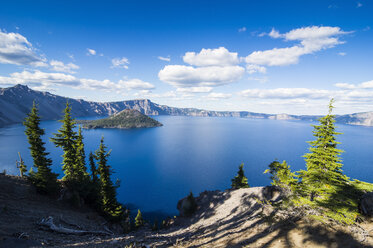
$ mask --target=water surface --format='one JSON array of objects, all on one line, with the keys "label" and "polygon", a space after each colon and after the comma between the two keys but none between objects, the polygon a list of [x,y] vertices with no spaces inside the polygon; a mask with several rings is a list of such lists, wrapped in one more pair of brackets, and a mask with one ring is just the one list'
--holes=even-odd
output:
[{"label": "water surface", "polygon": [[[162,212],[169,215],[177,214],[176,205],[178,200],[186,195],[191,191],[196,195],[205,190],[225,189],[230,187],[230,181],[235,175],[240,163],[244,163],[245,173],[251,186],[269,185],[269,176],[262,173],[274,159],[287,160],[293,170],[305,169],[303,154],[307,152],[309,145],[305,142],[313,140],[311,123],[299,121],[279,121],[263,119],[223,118],[213,117],[155,116],[164,126],[155,128],[126,130],[114,129],[105,129],[83,130],[87,158],[90,151],[95,151],[98,147],[102,134],[105,138],[105,143],[112,151],[108,161],[115,171],[113,178],[121,179],[121,186],[118,190],[118,197],[121,202],[129,204],[134,208],[139,208],[144,212]],[[346,151],[342,156],[345,164],[343,169],[348,176],[365,181],[373,182],[373,127],[338,125],[338,131],[345,133],[337,138],[342,143],[339,147]],[[28,149],[28,145],[23,126],[19,124],[0,128],[0,170],[6,169],[8,173],[17,174],[15,162],[18,158],[17,152],[21,152],[27,166],[33,164]],[[61,150],[49,142],[49,138],[62,124],[56,121],[44,121],[41,126],[46,129],[46,134],[43,138],[47,143],[47,148],[53,161],[53,170],[62,176],[61,165]]]}]

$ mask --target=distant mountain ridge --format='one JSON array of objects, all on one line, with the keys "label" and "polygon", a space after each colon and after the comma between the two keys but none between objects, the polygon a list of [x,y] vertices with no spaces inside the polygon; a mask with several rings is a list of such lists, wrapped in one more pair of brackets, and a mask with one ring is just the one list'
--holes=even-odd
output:
[{"label": "distant mountain ridge", "polygon": [[[185,116],[218,117],[235,117],[264,119],[287,120],[295,120],[314,121],[321,116],[277,114],[268,114],[245,111],[211,111],[192,108],[179,108],[156,104],[147,99],[130,100],[113,102],[94,102],[64,97],[52,94],[48,92],[35,91],[24,85],[19,84],[12,87],[6,88],[0,88],[0,126],[3,126],[15,123],[21,123],[29,112],[34,100],[39,106],[40,114],[43,120],[56,120],[61,118],[64,107],[68,100],[72,108],[72,117],[107,116],[120,112],[125,109],[135,109],[146,115],[164,115]],[[355,125],[373,126],[373,111],[371,112],[359,113],[337,116],[336,120],[340,123]]]}]

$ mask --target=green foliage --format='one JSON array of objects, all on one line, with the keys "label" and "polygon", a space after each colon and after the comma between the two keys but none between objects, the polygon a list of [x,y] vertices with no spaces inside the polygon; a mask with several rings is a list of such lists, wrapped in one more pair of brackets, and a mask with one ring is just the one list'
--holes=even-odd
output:
[{"label": "green foliage", "polygon": [[121,204],[118,203],[116,196],[116,187],[113,183],[110,177],[112,173],[111,166],[107,164],[107,159],[110,154],[110,150],[109,152],[106,151],[106,147],[104,144],[104,138],[102,137],[99,148],[95,153],[95,156],[98,162],[98,170],[100,178],[100,207],[105,216],[114,221],[118,221],[123,220],[124,216],[124,210]]},{"label": "green foliage", "polygon": [[127,129],[128,128],[151,127],[157,127],[163,125],[151,117],[150,117],[143,114],[136,110],[129,110],[129,109],[120,112],[111,116],[107,118],[96,120],[83,120],[79,122],[85,125],[83,126],[90,129],[99,128],[123,128]]},{"label": "green foliage", "polygon": [[297,181],[295,173],[291,172],[290,167],[286,162],[285,160],[281,163],[277,161],[273,161],[269,166],[269,169],[265,170],[264,173],[270,173],[272,182],[271,183],[272,185],[277,186],[284,188],[292,188],[296,185]]},{"label": "green foliage", "polygon": [[138,213],[136,217],[135,218],[135,227],[138,228],[144,225],[144,221],[142,217],[141,211],[139,210],[138,209]]},{"label": "green foliage", "polygon": [[26,128],[25,133],[27,136],[30,147],[29,147],[33,161],[33,166],[38,169],[35,173],[33,169],[29,172],[29,179],[36,187],[39,192],[47,194],[55,195],[59,192],[60,186],[57,180],[57,174],[53,173],[50,168],[52,164],[52,160],[46,156],[50,153],[46,152],[45,145],[41,138],[45,133],[44,129],[40,128],[40,118],[38,114],[38,110],[34,101],[31,111],[28,115],[23,124]]},{"label": "green foliage", "polygon": [[231,187],[234,189],[244,188],[248,188],[249,187],[247,178],[245,177],[243,168],[244,164],[243,163],[239,166],[239,170],[237,175],[231,180],[232,182]]},{"label": "green foliage", "polygon": [[57,147],[61,147],[63,151],[63,160],[62,164],[63,164],[62,168],[64,172],[64,177],[61,179],[66,182],[66,185],[71,188],[74,188],[79,182],[78,172],[76,170],[76,162],[78,161],[76,147],[76,141],[78,137],[76,132],[74,131],[75,125],[75,121],[71,115],[71,108],[67,101],[64,111],[64,116],[62,120],[60,120],[62,126],[54,136],[51,140],[55,145]]},{"label": "green foliage", "polygon": [[[327,115],[319,119],[320,125],[314,125],[314,135],[317,139],[308,143],[312,146],[309,148],[310,152],[304,155],[306,163],[307,169],[299,172],[301,181],[297,186],[293,192],[296,197],[292,197],[289,203],[297,207],[311,208],[316,210],[317,215],[312,215],[311,218],[325,222],[329,219],[345,224],[354,224],[359,215],[358,207],[361,196],[368,191],[373,191],[373,184],[357,181],[359,180],[350,181],[348,177],[343,174],[342,169],[342,162],[340,155],[343,151],[337,148],[338,143],[335,136],[340,134],[335,131],[335,116],[331,114],[332,112],[334,100],[332,99],[329,105],[329,111]],[[287,174],[291,175],[290,168]],[[276,164],[275,169],[279,165]]]},{"label": "green foliage", "polygon": [[91,152],[90,151],[89,158],[89,162],[91,174],[89,190],[88,191],[87,201],[97,209],[99,209],[100,203],[100,183],[98,175],[98,171],[96,167],[94,154]]},{"label": "green foliage", "polygon": [[79,126],[77,139],[76,140],[75,148],[76,152],[76,159],[75,168],[74,172],[75,174],[74,178],[78,183],[75,188],[79,193],[80,196],[86,199],[89,193],[91,184],[90,177],[87,171],[85,159],[86,159],[84,147],[82,131],[80,126]]},{"label": "green foliage", "polygon": [[312,201],[315,197],[324,195],[329,193],[333,186],[337,186],[346,183],[348,179],[342,172],[342,165],[340,155],[343,151],[337,148],[337,144],[341,144],[337,141],[335,136],[341,134],[335,131],[335,117],[332,113],[334,100],[332,99],[329,105],[329,111],[327,115],[319,119],[320,125],[313,125],[314,129],[313,134],[317,139],[308,143],[312,146],[309,148],[310,152],[304,155],[307,169],[299,172],[303,187],[302,191],[309,196]]}]

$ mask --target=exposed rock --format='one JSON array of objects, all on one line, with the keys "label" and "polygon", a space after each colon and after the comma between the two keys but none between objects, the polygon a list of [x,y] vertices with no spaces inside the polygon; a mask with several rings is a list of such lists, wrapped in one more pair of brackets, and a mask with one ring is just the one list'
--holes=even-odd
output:
[{"label": "exposed rock", "polygon": [[[213,111],[191,108],[178,108],[161,105],[154,103],[147,99],[143,99],[113,102],[94,102],[58,96],[47,92],[35,91],[24,85],[18,85],[7,88],[0,88],[0,126],[22,122],[31,108],[34,100],[39,106],[39,110],[42,120],[56,120],[62,117],[66,102],[69,101],[72,111],[72,117],[107,116],[120,112],[125,109],[132,109],[137,110],[146,115],[162,115],[185,116],[218,117],[235,117],[257,119],[292,120],[315,121],[322,116],[295,115],[281,114],[271,114],[257,113],[245,111]],[[336,121],[340,123],[355,125],[360,125],[373,126],[373,112],[366,112],[347,115],[336,116]]]},{"label": "exposed rock", "polygon": [[361,199],[360,204],[360,209],[362,214],[369,216],[373,216],[373,192],[369,192],[369,193],[364,194]]}]

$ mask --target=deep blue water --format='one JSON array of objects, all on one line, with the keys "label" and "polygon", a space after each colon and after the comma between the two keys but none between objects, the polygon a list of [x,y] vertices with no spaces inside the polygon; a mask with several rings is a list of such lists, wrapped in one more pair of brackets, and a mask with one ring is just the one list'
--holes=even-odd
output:
[{"label": "deep blue water", "polygon": [[[121,202],[131,205],[135,208],[139,208],[144,212],[163,212],[170,215],[177,214],[176,205],[178,200],[185,196],[191,191],[196,195],[205,190],[225,189],[230,187],[230,179],[236,174],[239,164],[243,162],[246,175],[251,186],[261,186],[270,184],[269,176],[262,173],[274,159],[287,160],[293,170],[305,169],[302,155],[307,152],[309,145],[305,142],[313,140],[311,123],[298,121],[283,121],[235,118],[155,116],[165,126],[155,128],[126,130],[108,129],[83,130],[86,152],[88,157],[89,152],[97,149],[102,134],[105,138],[105,143],[112,151],[109,161],[115,172],[113,177],[121,179],[121,186],[118,190],[118,197]],[[373,127],[350,126],[338,124],[338,129],[343,135],[338,136],[338,141],[343,143],[339,146],[346,151],[342,156],[344,161],[344,170],[347,175],[360,180],[373,182]],[[0,170],[6,169],[8,173],[17,174],[15,162],[18,158],[17,151],[21,153],[28,167],[32,164],[28,149],[28,145],[23,126],[19,124],[0,128]],[[61,174],[61,150],[48,141],[52,134],[62,125],[56,121],[44,121],[41,126],[47,130],[44,140],[53,162],[53,170]]]}]

